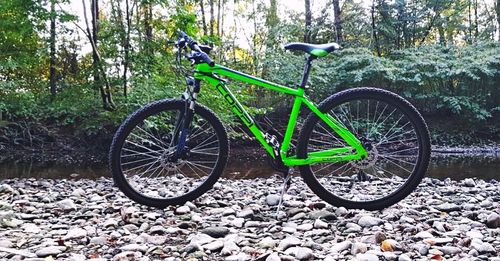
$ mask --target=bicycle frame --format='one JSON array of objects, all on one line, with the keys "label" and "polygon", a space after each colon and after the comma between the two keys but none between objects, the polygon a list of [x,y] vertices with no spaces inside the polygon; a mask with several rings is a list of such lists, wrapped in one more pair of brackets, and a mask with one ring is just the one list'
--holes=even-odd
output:
[{"label": "bicycle frame", "polygon": [[[304,92],[304,88],[291,88],[274,83],[233,70],[217,64],[212,67],[205,63],[197,64],[194,74],[195,79],[204,81],[215,87],[236,115],[248,128],[265,149],[273,158],[280,157],[285,166],[293,166],[306,165],[323,162],[335,162],[355,160],[361,159],[368,156],[367,152],[358,139],[348,130],[333,117],[320,111],[315,104],[307,99]],[[282,144],[278,156],[274,151],[274,147],[267,142],[263,132],[244,108],[232,93],[226,86],[226,81],[218,77],[218,75],[227,77],[232,79],[262,87],[275,91],[294,96],[293,105]],[[336,148],[308,153],[306,158],[299,158],[295,155],[289,156],[287,154],[289,148],[300,110],[302,104],[304,104],[318,117],[324,122],[344,140],[350,146]]]}]

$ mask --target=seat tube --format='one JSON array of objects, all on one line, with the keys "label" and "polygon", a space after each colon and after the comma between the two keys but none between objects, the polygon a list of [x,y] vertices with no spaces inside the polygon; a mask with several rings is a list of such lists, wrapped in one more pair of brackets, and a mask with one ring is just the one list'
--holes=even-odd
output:
[{"label": "seat tube", "polygon": [[284,138],[280,151],[280,155],[282,159],[286,158],[287,154],[296,124],[298,116],[302,102],[302,98],[300,96],[296,96],[294,100],[293,106],[291,111],[289,120]]}]

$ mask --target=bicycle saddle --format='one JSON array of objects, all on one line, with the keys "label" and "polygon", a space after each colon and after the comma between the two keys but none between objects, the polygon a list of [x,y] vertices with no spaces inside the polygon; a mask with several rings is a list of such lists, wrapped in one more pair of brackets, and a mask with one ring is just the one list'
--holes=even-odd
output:
[{"label": "bicycle saddle", "polygon": [[287,50],[297,50],[306,52],[316,57],[323,57],[327,55],[332,51],[340,49],[340,45],[336,43],[318,44],[313,44],[297,42],[293,42],[285,45],[284,48]]}]

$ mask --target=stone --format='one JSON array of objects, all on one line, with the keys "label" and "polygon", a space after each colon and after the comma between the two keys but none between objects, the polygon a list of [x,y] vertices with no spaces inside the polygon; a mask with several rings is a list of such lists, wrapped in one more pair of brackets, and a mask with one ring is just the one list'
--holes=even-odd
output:
[{"label": "stone", "polygon": [[142,253],[141,252],[125,251],[115,255],[113,258],[114,261],[135,260],[137,260],[142,257]]},{"label": "stone", "polygon": [[444,246],[437,249],[444,253],[444,255],[456,255],[462,252],[462,250],[460,248],[451,246]]},{"label": "stone", "polygon": [[309,217],[312,219],[320,219],[320,218],[327,221],[333,221],[337,219],[337,216],[333,213],[329,211],[325,210],[317,210],[310,213],[309,212]]},{"label": "stone", "polygon": [[277,241],[273,239],[274,238],[268,236],[262,239],[261,240],[258,244],[259,247],[267,249],[271,249],[275,247]]},{"label": "stone", "polygon": [[127,244],[129,245],[125,245],[121,247],[120,246],[120,250],[124,251],[139,252],[146,253],[148,249],[148,246],[139,244]]},{"label": "stone", "polygon": [[10,194],[14,192],[14,189],[8,184],[1,184],[0,187],[0,194]]},{"label": "stone", "polygon": [[412,261],[412,259],[406,254],[402,254],[398,257],[398,261]]},{"label": "stone", "polygon": [[301,244],[301,241],[297,238],[293,236],[288,236],[279,243],[278,248],[282,250],[284,250],[288,249],[288,248],[293,246],[297,246]]},{"label": "stone", "polygon": [[440,211],[447,212],[458,211],[462,208],[458,205],[453,203],[443,203],[434,207]]},{"label": "stone", "polygon": [[353,255],[355,255],[359,253],[365,253],[368,249],[368,245],[360,242],[356,242],[351,245],[351,252],[349,252]]},{"label": "stone", "polygon": [[499,228],[500,226],[500,215],[494,212],[493,211],[486,219],[486,226],[489,228]]},{"label": "stone", "polygon": [[476,185],[475,181],[471,178],[467,178],[463,180],[462,183],[467,187],[475,187]]},{"label": "stone", "polygon": [[382,219],[370,216],[362,216],[358,221],[358,225],[359,225],[362,227],[370,227],[382,224],[384,221]]},{"label": "stone", "polygon": [[200,233],[198,233],[191,238],[190,243],[190,244],[203,245],[212,242],[216,239],[206,234]]},{"label": "stone", "polygon": [[426,231],[422,231],[418,233],[413,237],[417,238],[422,239],[432,238],[434,237],[430,232]]},{"label": "stone", "polygon": [[358,261],[378,261],[380,260],[377,255],[368,253],[363,253],[365,254],[358,254],[355,256],[355,260]]},{"label": "stone", "polygon": [[243,218],[236,218],[234,219],[229,223],[233,226],[238,228],[242,228],[244,225],[245,219]]},{"label": "stone", "polygon": [[39,257],[46,257],[51,256],[55,257],[63,252],[66,248],[67,247],[55,246],[49,246],[40,249],[35,252],[35,254]]},{"label": "stone", "polygon": [[271,206],[275,206],[279,204],[280,198],[280,196],[275,194],[270,194],[266,196],[266,201],[267,205]]},{"label": "stone", "polygon": [[296,259],[301,260],[308,260],[313,258],[313,252],[310,248],[304,247],[289,247],[285,252],[285,254],[294,256]]},{"label": "stone", "polygon": [[77,207],[73,200],[69,199],[65,199],[55,203],[56,207],[60,208],[67,211],[77,210]]},{"label": "stone", "polygon": [[277,253],[274,252],[272,253],[268,256],[267,257],[265,260],[266,261],[281,261],[281,259]]},{"label": "stone", "polygon": [[207,227],[209,228],[202,229],[200,232],[208,235],[214,238],[221,238],[229,234],[229,229],[225,227]]},{"label": "stone", "polygon": [[473,239],[471,243],[471,249],[474,249],[479,252],[478,253],[482,254],[485,253],[495,253],[496,251],[494,247],[489,243],[485,242],[481,242],[483,241],[477,239]]},{"label": "stone", "polygon": [[89,243],[95,245],[103,245],[107,244],[107,238],[103,236],[97,236],[99,237],[95,237],[91,238]]},{"label": "stone", "polygon": [[190,213],[191,209],[187,206],[180,206],[182,207],[178,207],[175,211],[175,214],[182,215]]},{"label": "stone", "polygon": [[71,228],[67,233],[64,238],[66,240],[80,238],[86,237],[87,235],[87,231],[84,229],[77,227],[73,227],[75,228]]},{"label": "stone", "polygon": [[209,243],[202,246],[205,249],[212,251],[218,250],[223,248],[224,246],[224,241],[222,240],[216,240],[214,241]]},{"label": "stone", "polygon": [[332,246],[330,250],[330,251],[335,253],[339,253],[350,248],[351,248],[352,242],[350,241],[342,241],[344,242],[337,243]]},{"label": "stone", "polygon": [[239,252],[240,251],[240,247],[233,241],[229,240],[225,241],[224,240],[222,251],[221,249],[221,254],[225,256],[231,255]]},{"label": "stone", "polygon": [[242,210],[237,212],[237,217],[246,219],[250,218],[254,216],[254,212],[253,210],[249,208],[246,208]]},{"label": "stone", "polygon": [[312,229],[313,229],[313,224],[307,223],[306,224],[302,224],[298,226],[297,225],[297,230],[300,231],[308,231]]},{"label": "stone", "polygon": [[324,229],[328,228],[329,224],[325,222],[320,219],[316,219],[313,226],[315,227],[313,228],[320,229]]}]

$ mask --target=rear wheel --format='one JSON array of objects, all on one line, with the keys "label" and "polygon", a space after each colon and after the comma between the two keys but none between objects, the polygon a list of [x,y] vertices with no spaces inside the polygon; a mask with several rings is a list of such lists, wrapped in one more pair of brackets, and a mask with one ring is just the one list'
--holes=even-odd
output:
[{"label": "rear wheel", "polygon": [[186,141],[184,150],[180,155],[177,151],[177,143],[179,135],[179,126],[183,126],[185,101],[181,100],[164,100],[149,104],[135,112],[120,126],[114,137],[110,151],[110,165],[115,183],[126,196],[141,204],[154,207],[164,208],[170,205],[178,205],[197,198],[210,189],[220,176],[227,162],[228,150],[228,140],[226,131],[222,124],[212,111],[201,105],[196,106]]},{"label": "rear wheel", "polygon": [[[333,205],[371,210],[382,209],[400,201],[414,190],[421,180],[426,172],[430,156],[430,147],[429,134],[424,120],[415,108],[408,102],[396,94],[384,90],[372,88],[356,88],[337,93],[328,98],[318,106],[321,111],[332,116],[359,139],[370,156],[366,159],[335,163],[327,162],[304,166],[300,166],[301,175],[306,183],[319,197]],[[300,135],[297,151],[298,158],[307,158],[307,153],[335,148],[349,146],[344,140],[315,115],[311,113],[305,123]]]}]

